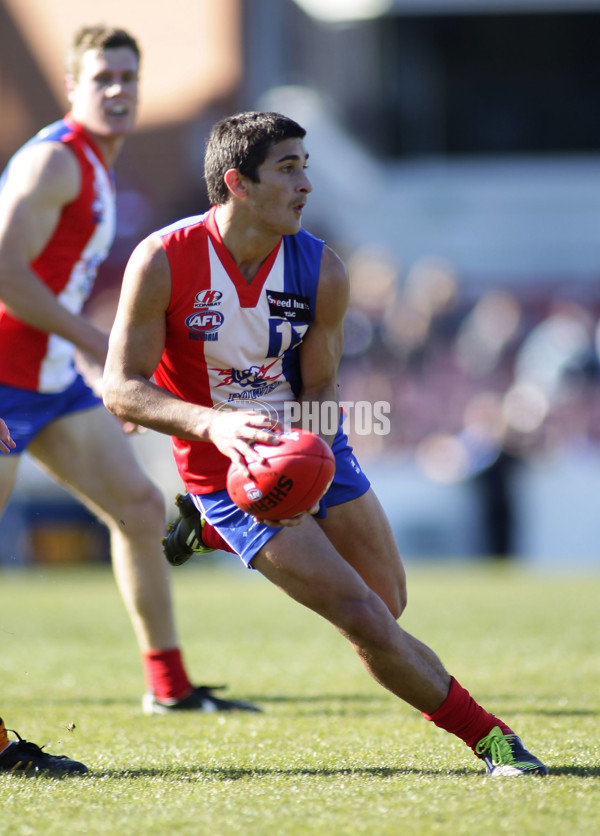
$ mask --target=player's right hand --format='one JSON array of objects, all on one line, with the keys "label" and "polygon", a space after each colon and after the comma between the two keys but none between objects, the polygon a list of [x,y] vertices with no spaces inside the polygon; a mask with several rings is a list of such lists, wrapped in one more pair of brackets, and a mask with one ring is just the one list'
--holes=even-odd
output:
[{"label": "player's right hand", "polygon": [[250,478],[250,473],[247,466],[247,461],[265,462],[264,457],[252,446],[257,443],[271,445],[276,445],[280,443],[275,430],[272,419],[263,412],[247,410],[220,410],[216,409],[209,427],[208,434],[210,439],[220,451],[238,465]]}]

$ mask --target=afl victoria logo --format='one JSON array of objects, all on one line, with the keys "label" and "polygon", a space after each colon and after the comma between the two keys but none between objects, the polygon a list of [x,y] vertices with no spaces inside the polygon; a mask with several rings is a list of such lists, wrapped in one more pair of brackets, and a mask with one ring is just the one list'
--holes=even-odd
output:
[{"label": "afl victoria logo", "polygon": [[202,309],[192,314],[186,318],[185,323],[191,330],[205,333],[216,331],[222,324],[224,320],[223,314],[217,310],[207,309]]}]

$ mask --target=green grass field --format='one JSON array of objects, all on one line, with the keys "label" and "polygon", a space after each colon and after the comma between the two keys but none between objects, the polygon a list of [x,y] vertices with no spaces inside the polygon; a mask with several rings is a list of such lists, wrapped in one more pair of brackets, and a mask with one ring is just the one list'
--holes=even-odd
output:
[{"label": "green grass field", "polygon": [[369,679],[348,645],[330,626],[286,598],[255,573],[247,572],[232,559],[231,568],[187,566],[173,572],[179,626],[187,664],[199,683],[229,683],[230,695],[254,699],[265,710],[262,714],[149,716],[141,715],[142,673],[134,637],[108,568],[44,569],[0,573],[2,656],[0,714],[26,738],[87,762],[91,774],[62,780],[0,774],[1,834],[59,836],[74,834],[192,834],[270,836],[411,834],[600,834],[600,663],[598,655],[600,575],[548,575],[497,565],[409,566],[409,605],[402,624],[433,647],[453,674],[488,708],[506,719],[552,770],[548,779],[489,779],[463,743],[436,729]]}]

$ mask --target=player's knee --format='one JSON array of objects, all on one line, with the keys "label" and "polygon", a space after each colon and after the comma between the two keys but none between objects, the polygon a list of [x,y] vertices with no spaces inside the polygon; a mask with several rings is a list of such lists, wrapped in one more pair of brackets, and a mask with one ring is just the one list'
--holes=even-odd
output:
[{"label": "player's knee", "polygon": [[121,506],[119,512],[119,519],[115,521],[123,534],[134,534],[139,531],[156,530],[158,537],[162,536],[165,525],[165,508],[163,496],[156,486],[150,480],[143,480],[129,491],[127,497]]},{"label": "player's knee", "polygon": [[398,620],[406,608],[407,600],[406,593],[398,590],[386,595],[385,602],[394,619]]},{"label": "player's knee", "polygon": [[343,607],[342,626],[343,632],[347,633],[353,642],[361,646],[372,644],[380,647],[388,640],[390,627],[389,608],[375,593],[363,599],[345,602]]},{"label": "player's knee", "polygon": [[387,578],[382,590],[380,590],[380,595],[394,618],[398,620],[406,608],[407,602],[407,593],[406,582],[404,572],[398,577],[391,577]]}]

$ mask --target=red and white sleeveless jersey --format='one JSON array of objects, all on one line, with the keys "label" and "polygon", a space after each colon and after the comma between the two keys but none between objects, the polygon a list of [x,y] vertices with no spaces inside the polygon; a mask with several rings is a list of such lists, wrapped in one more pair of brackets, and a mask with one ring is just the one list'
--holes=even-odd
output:
[{"label": "red and white sleeveless jersey", "polygon": [[[106,257],[114,239],[116,224],[115,194],[112,175],[94,141],[82,127],[68,115],[63,119],[45,128],[28,142],[14,157],[32,144],[47,141],[62,142],[73,151],[81,168],[81,189],[77,198],[63,208],[56,228],[44,250],[31,264],[32,269],[54,294],[62,305],[73,313],[80,312],[92,289],[98,267]],[[77,376],[73,362],[74,346],[58,336],[35,329],[12,316],[0,302],[0,383],[41,392],[59,392],[67,388]],[[11,160],[3,177],[8,177]]]},{"label": "red and white sleeveless jersey", "polygon": [[[298,350],[314,316],[323,242],[303,230],[292,236],[285,236],[266,259],[251,282],[247,282],[222,242],[214,220],[214,208],[204,215],[185,219],[158,232],[169,261],[172,284],[171,298],[166,317],[166,345],[154,378],[158,384],[184,400],[210,407],[257,409],[282,422],[285,401],[296,400],[301,387]],[[224,489],[229,460],[211,443],[173,439],[173,450],[180,474],[189,492],[205,493]]]}]

